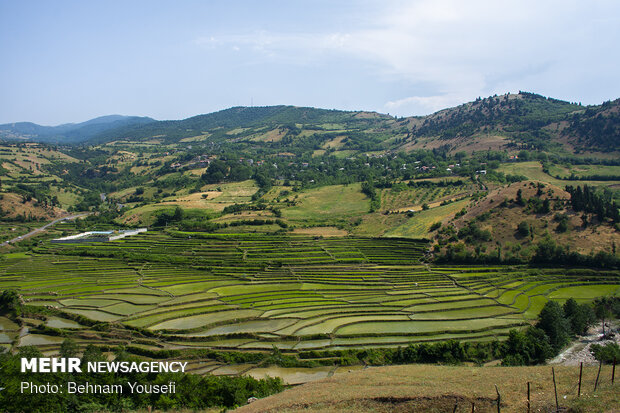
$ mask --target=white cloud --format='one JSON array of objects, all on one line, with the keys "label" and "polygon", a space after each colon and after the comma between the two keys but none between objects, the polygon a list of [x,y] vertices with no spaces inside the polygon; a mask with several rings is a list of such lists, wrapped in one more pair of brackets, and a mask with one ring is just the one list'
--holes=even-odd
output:
[{"label": "white cloud", "polygon": [[[612,55],[614,34],[618,34],[617,19],[607,18],[617,7],[612,0],[595,0],[591,2],[548,0],[495,0],[419,0],[387,2],[384,14],[377,16],[371,23],[344,31],[286,33],[264,31],[239,35],[225,35],[198,39],[196,43],[210,48],[227,45],[250,50],[268,61],[301,65],[321,63],[328,64],[332,58],[347,58],[355,68],[360,67],[359,62],[368,62],[377,71],[373,74],[384,81],[397,82],[404,85],[402,94],[385,103],[385,109],[415,109],[417,113],[427,113],[477,97],[521,89],[542,92],[532,89],[544,85],[548,93],[558,93],[570,86],[562,84],[563,79],[583,78],[585,62],[579,62],[579,54],[587,55],[589,62],[595,62],[602,67],[613,67],[618,59]],[[592,49],[593,31],[604,47],[600,51]]]},{"label": "white cloud", "polygon": [[449,107],[456,106],[464,102],[472,99],[472,97],[458,94],[444,94],[446,95],[426,96],[414,96],[392,101],[388,101],[385,105],[385,107],[388,112],[425,113],[431,113]]}]

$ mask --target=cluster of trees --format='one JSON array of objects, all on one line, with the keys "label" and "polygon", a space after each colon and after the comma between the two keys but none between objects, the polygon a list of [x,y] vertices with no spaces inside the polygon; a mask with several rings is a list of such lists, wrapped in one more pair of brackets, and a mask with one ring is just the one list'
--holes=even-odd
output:
[{"label": "cluster of trees", "polygon": [[[589,304],[579,304],[572,298],[565,302],[563,306],[554,301],[547,302],[539,314],[537,324],[521,331],[511,330],[508,338],[504,344],[502,364],[507,365],[526,365],[541,364],[558,354],[563,347],[576,335],[582,335],[586,333],[589,327],[595,323],[597,314]],[[595,305],[597,312],[599,307]]]},{"label": "cluster of trees", "polygon": [[369,212],[375,212],[380,208],[381,200],[380,192],[376,191],[374,184],[372,180],[369,180],[362,183],[361,187],[361,191],[370,198],[370,205]]},{"label": "cluster of trees", "polygon": [[209,165],[207,169],[200,178],[207,184],[213,184],[225,181],[226,180],[235,182],[249,179],[252,175],[252,169],[248,166],[243,164],[238,161],[228,160],[230,161],[214,160]]},{"label": "cluster of trees", "polygon": [[277,225],[282,229],[288,228],[288,224],[284,221],[280,219],[246,219],[244,220],[240,220],[229,222],[218,223],[204,220],[184,220],[179,223],[179,229],[185,231],[215,231],[224,228],[242,226],[252,226]]},{"label": "cluster of trees", "polygon": [[[612,244],[612,252],[603,251],[587,254],[582,254],[557,243],[552,237],[548,235],[526,250],[522,250],[520,255],[515,255],[505,250],[503,255],[501,245],[496,243],[497,247],[493,252],[485,253],[485,249],[478,246],[473,252],[462,242],[456,242],[455,231],[448,226],[441,229],[439,235],[444,239],[436,251],[434,257],[435,262],[442,263],[511,264],[534,264],[572,266],[584,266],[598,268],[620,268],[620,258],[615,252]],[[462,233],[464,241],[469,244],[483,241],[484,231],[478,232],[475,224],[469,224]],[[524,221],[518,225],[518,233],[523,236],[532,235],[530,225]]]},{"label": "cluster of trees", "polygon": [[[151,176],[137,175],[131,172],[131,168],[127,167],[120,169],[113,168],[106,165],[108,154],[101,155],[95,150],[93,150],[93,156],[81,162],[59,162],[51,164],[47,167],[51,173],[62,177],[64,182],[86,189],[91,192],[96,194],[103,193],[109,193],[134,186],[139,186],[144,184],[152,178]],[[88,150],[84,156],[88,156]]]},{"label": "cluster of trees", "polygon": [[20,298],[16,291],[12,290],[4,290],[0,295],[0,314],[4,314],[9,315],[13,317],[18,317],[21,313],[21,305]]},{"label": "cluster of trees", "polygon": [[620,360],[620,346],[616,343],[609,343],[605,345],[595,344],[591,344],[591,351],[595,358],[605,363],[612,363],[616,360]]},{"label": "cluster of trees", "polygon": [[580,186],[575,187],[571,186],[566,186],[566,190],[571,196],[571,206],[576,211],[582,211],[596,214],[601,221],[608,219],[615,223],[620,222],[620,217],[619,206],[616,204],[610,191],[602,191],[584,184],[583,188]]},{"label": "cluster of trees", "polygon": [[185,215],[184,211],[181,207],[177,206],[172,210],[165,210],[158,213],[154,222],[154,226],[159,227],[166,226],[173,223],[180,223],[183,219]]},{"label": "cluster of trees", "polygon": [[458,238],[464,240],[468,244],[475,244],[481,242],[489,242],[492,238],[490,231],[486,230],[482,230],[478,224],[474,221],[469,221],[467,225],[462,228],[458,231]]},{"label": "cluster of trees", "polygon": [[587,255],[572,251],[567,247],[556,243],[554,239],[550,236],[546,236],[536,244],[534,254],[531,258],[531,262],[541,264],[567,265],[580,266],[587,266],[603,268],[615,268],[620,267],[620,257],[613,252],[600,251],[596,253],[592,253]]},{"label": "cluster of trees", "polygon": [[604,151],[614,151],[618,149],[618,142],[617,138],[620,133],[620,118],[613,111],[613,107],[618,107],[620,100],[612,102],[604,102],[599,108],[587,108],[583,114],[574,114],[571,119],[569,127],[566,129],[565,134],[580,137],[579,142],[586,150],[593,147],[602,149]]},{"label": "cluster of trees", "polygon": [[254,176],[255,181],[259,187],[259,190],[252,196],[252,200],[258,200],[272,188],[273,184],[272,180],[267,174],[257,172]]},{"label": "cluster of trees", "polygon": [[12,191],[22,197],[22,202],[25,203],[34,200],[36,201],[35,206],[51,207],[61,205],[56,195],[51,193],[49,183],[44,183],[28,184],[21,182],[13,186]]}]

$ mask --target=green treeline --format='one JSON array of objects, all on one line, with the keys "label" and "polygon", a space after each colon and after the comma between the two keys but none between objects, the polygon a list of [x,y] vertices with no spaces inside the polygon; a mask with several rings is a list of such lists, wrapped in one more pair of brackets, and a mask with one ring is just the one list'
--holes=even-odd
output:
[{"label": "green treeline", "polygon": [[[497,264],[523,264],[577,266],[597,268],[620,268],[620,257],[612,252],[600,251],[596,253],[584,254],[571,250],[567,247],[559,244],[550,236],[547,236],[535,244],[534,254],[530,257],[525,257],[514,255],[508,257],[503,256],[500,247],[486,254],[479,251],[469,251],[464,243],[452,243],[447,245],[444,251],[436,253],[434,261],[437,263]],[[479,240],[484,240],[488,231],[480,231],[476,225],[469,225],[458,233],[464,235],[466,241],[470,239]]]},{"label": "green treeline", "polygon": [[361,191],[370,198],[370,207],[369,212],[373,212],[377,211],[380,207],[381,200],[380,193],[376,191],[374,184],[372,180],[365,181],[361,185]]}]

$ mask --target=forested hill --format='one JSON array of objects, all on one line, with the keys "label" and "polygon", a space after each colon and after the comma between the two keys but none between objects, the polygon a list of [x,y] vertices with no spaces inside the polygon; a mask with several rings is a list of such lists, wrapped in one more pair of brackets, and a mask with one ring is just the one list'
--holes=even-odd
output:
[{"label": "forested hill", "polygon": [[108,115],[89,120],[85,122],[74,124],[64,124],[56,126],[43,126],[29,122],[20,122],[0,125],[0,138],[15,140],[26,140],[50,143],[78,143],[86,141],[107,131],[133,126],[144,125],[151,122],[155,122],[155,120],[148,117],[125,116],[119,115]]},{"label": "forested hill", "polygon": [[517,145],[533,149],[549,150],[555,147],[575,152],[592,151],[602,151],[606,152],[618,150],[620,143],[620,99],[597,106],[584,106],[521,91],[518,95],[510,94],[482,99],[435,113],[424,118],[422,122],[413,123],[412,138],[433,137],[454,144],[459,138],[476,137],[483,140],[485,135],[507,138]]},{"label": "forested hill", "polygon": [[266,147],[293,152],[300,150],[352,150],[359,151],[433,149],[442,149],[451,152],[465,151],[534,149],[569,154],[574,153],[613,152],[620,149],[620,99],[597,106],[584,106],[525,92],[481,99],[423,117],[398,118],[373,112],[356,112],[288,106],[253,107],[236,107],[179,121],[163,121],[108,131],[93,138],[89,143],[101,143],[117,139],[136,140],[160,139],[168,143],[198,141],[217,143],[226,142],[245,142],[255,147]]},{"label": "forested hill", "polygon": [[393,119],[388,115],[364,112],[351,112],[279,105],[263,107],[236,107],[208,114],[195,116],[187,119],[175,121],[162,121],[142,126],[129,127],[122,130],[113,130],[95,137],[93,142],[102,142],[120,138],[141,140],[156,137],[162,137],[169,141],[175,141],[186,138],[207,134],[211,135],[213,139],[249,136],[266,128],[288,128],[294,133],[296,129],[325,130],[324,125],[332,123],[343,123],[346,130],[365,130],[374,122],[370,120],[380,120],[387,121]]},{"label": "forested hill", "polygon": [[135,141],[157,140],[164,143],[197,142],[220,144],[224,142],[243,143],[253,147],[297,153],[301,151],[367,151],[437,149],[453,153],[463,151],[468,153],[490,150],[512,150],[531,149],[566,154],[581,153],[614,152],[620,150],[620,99],[594,106],[584,106],[525,92],[520,92],[481,99],[423,117],[398,118],[373,112],[330,110],[292,106],[236,107],[182,120],[154,121],[148,118],[128,118],[106,123],[70,125],[75,127],[68,131],[61,130],[68,125],[57,126],[53,132],[33,124],[0,125],[0,138],[28,137],[32,140],[97,144],[118,140]]}]

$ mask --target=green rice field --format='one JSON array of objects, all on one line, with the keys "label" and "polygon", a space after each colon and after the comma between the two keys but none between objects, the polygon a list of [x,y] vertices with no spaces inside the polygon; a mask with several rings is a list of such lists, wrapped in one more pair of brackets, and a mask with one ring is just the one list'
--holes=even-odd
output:
[{"label": "green rice field", "polygon": [[[294,354],[299,351],[403,346],[411,343],[447,340],[482,341],[505,338],[510,328],[519,328],[531,324],[547,300],[565,301],[569,296],[585,302],[601,295],[620,294],[620,277],[616,271],[570,270],[499,266],[431,266],[420,262],[428,247],[424,242],[393,238],[325,238],[297,235],[177,233],[149,232],[112,242],[95,244],[41,244],[33,253],[8,255],[0,262],[0,290],[17,289],[29,305],[54,309],[54,316],[44,316],[44,325],[78,339],[79,344],[142,346],[154,350],[200,348],[228,351],[270,351],[275,347]],[[48,335],[40,327],[35,334],[18,334],[18,327],[6,319],[1,326],[5,346],[35,345],[48,352],[57,351],[62,341],[57,333]],[[96,330],[96,322],[119,326],[125,333],[103,333]]]}]

